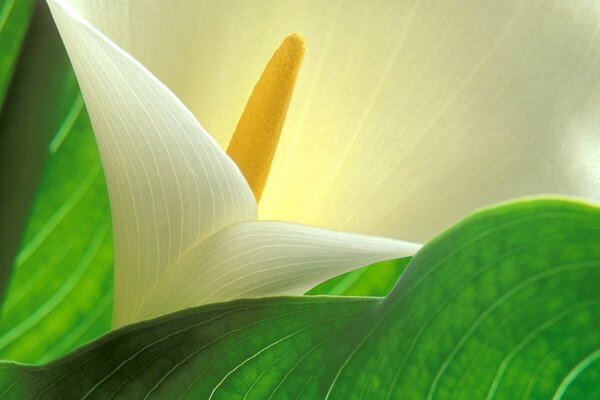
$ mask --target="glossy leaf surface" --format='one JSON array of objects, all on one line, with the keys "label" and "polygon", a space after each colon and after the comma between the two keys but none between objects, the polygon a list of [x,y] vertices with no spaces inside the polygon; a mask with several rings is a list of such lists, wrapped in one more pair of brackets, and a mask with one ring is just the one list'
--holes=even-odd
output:
[{"label": "glossy leaf surface", "polygon": [[325,297],[275,298],[237,301],[200,307],[120,329],[62,359],[42,367],[8,364],[2,365],[0,393],[6,398],[41,397],[108,398],[112,397],[133,398],[256,399],[280,398],[357,399],[556,398],[595,398],[600,395],[597,382],[600,371],[600,338],[597,334],[600,306],[600,208],[564,200],[534,200],[505,205],[479,212],[432,241],[415,256],[388,298]]}]

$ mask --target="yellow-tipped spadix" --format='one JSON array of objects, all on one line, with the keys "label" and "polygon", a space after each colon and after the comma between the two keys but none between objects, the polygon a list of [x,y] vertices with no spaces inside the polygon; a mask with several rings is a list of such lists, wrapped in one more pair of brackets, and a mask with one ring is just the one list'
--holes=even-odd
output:
[{"label": "yellow-tipped spadix", "polygon": [[253,91],[246,105],[230,143],[227,152],[241,170],[254,194],[257,202],[261,197],[284,123],[286,115],[305,50],[304,38],[299,34],[295,33],[285,38],[268,63]]}]

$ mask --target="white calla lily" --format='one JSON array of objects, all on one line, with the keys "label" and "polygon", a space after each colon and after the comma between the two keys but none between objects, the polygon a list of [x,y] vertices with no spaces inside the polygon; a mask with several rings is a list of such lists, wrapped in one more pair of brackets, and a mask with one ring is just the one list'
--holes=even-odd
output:
[{"label": "white calla lily", "polygon": [[205,132],[185,106],[157,79],[139,63],[90,24],[68,2],[50,1],[51,9],[72,60],[93,124],[106,176],[113,213],[115,240],[115,292],[114,325],[119,326],[191,306],[243,297],[285,294],[301,294],[312,285],[346,271],[378,261],[413,254],[420,245],[395,240],[331,231],[286,223],[266,222],[248,222],[257,219],[256,201],[242,174],[233,162]]},{"label": "white calla lily", "polygon": [[[373,261],[413,253],[418,246],[410,243],[340,233],[284,223],[248,222],[258,217],[423,242],[477,207],[514,197],[544,193],[568,194],[600,201],[600,82],[595,77],[600,66],[599,47],[600,4],[583,0],[567,2],[549,0],[485,2],[433,0],[360,1],[253,1],[212,4],[204,1],[161,1],[49,0],[76,69],[99,143],[114,212],[116,264],[116,325],[187,306],[241,296],[300,292],[311,283]],[[306,37],[309,47],[285,127],[259,208],[238,169],[220,149],[226,147],[251,88],[269,55],[283,37],[296,30]],[[215,142],[200,128],[193,115],[213,134]],[[286,271],[284,276],[267,272],[276,267]],[[298,265],[321,266],[303,271]],[[221,268],[217,277],[211,267]]]}]

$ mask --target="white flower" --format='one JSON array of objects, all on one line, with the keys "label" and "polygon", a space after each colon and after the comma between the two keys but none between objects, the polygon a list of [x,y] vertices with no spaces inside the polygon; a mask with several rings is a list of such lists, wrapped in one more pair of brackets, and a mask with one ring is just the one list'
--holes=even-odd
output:
[{"label": "white flower", "polygon": [[[544,193],[571,194],[600,201],[600,81],[595,77],[600,66],[599,3],[580,0],[565,2],[555,0],[483,2],[434,0],[425,2],[415,0],[370,2],[278,1],[257,2],[49,0],[52,10],[74,65],[93,122],[107,178],[113,212],[116,266],[115,325],[120,325],[189,306],[239,297],[300,293],[318,281],[368,263],[414,253],[418,246],[408,242],[329,231],[285,222],[256,222],[257,217],[422,242],[477,207],[517,196]],[[245,101],[269,54],[284,36],[296,30],[304,34],[310,46],[270,176],[258,209],[250,190],[239,170],[220,148],[226,146]],[[200,127],[193,114],[203,122],[217,142]]]}]

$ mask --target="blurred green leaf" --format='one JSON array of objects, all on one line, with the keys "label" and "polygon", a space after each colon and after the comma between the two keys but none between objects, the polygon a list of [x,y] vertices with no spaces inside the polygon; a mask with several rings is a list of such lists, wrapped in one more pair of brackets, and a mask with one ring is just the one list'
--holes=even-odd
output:
[{"label": "blurred green leaf", "polygon": [[0,109],[9,86],[23,40],[29,24],[33,10],[34,0],[0,0]]},{"label": "blurred green leaf", "polygon": [[306,295],[326,295],[349,296],[386,296],[393,288],[402,273],[410,261],[412,257],[406,257],[401,259],[382,262],[354,270],[335,277],[323,282],[307,292]]},{"label": "blurred green leaf", "polygon": [[0,393],[6,398],[121,398],[262,399],[275,398],[330,399],[600,399],[600,334],[600,207],[564,200],[535,200],[509,204],[478,212],[425,246],[412,260],[388,298],[310,296],[236,301],[191,309],[117,330],[57,361],[40,367],[6,363],[0,367]]},{"label": "blurred green leaf", "polygon": [[[4,225],[0,231],[3,239],[1,252],[11,265],[15,253],[9,254],[7,242],[20,238],[19,219],[28,217],[27,228],[14,262],[14,270],[7,290],[0,320],[0,358],[29,362],[44,362],[55,358],[96,337],[110,328],[113,290],[112,267],[112,240],[109,204],[100,161],[90,123],[71,67],[45,2],[39,2],[0,121],[0,153],[2,164],[0,171],[0,194],[3,206],[0,213]],[[43,175],[32,208],[24,204],[29,190],[32,197],[42,171]]]},{"label": "blurred green leaf", "polygon": [[12,258],[17,248],[35,187],[37,183],[37,173],[42,168],[35,168],[40,163],[35,162],[23,169],[19,168],[22,157],[29,138],[26,131],[21,133],[19,123],[14,123],[17,118],[24,119],[24,114],[17,116],[15,112],[20,107],[9,107],[2,109],[7,92],[12,81],[13,74],[27,29],[32,15],[34,2],[30,0],[17,1],[13,0],[0,0],[0,181],[0,220],[2,224],[0,228],[0,300],[12,266]]}]

